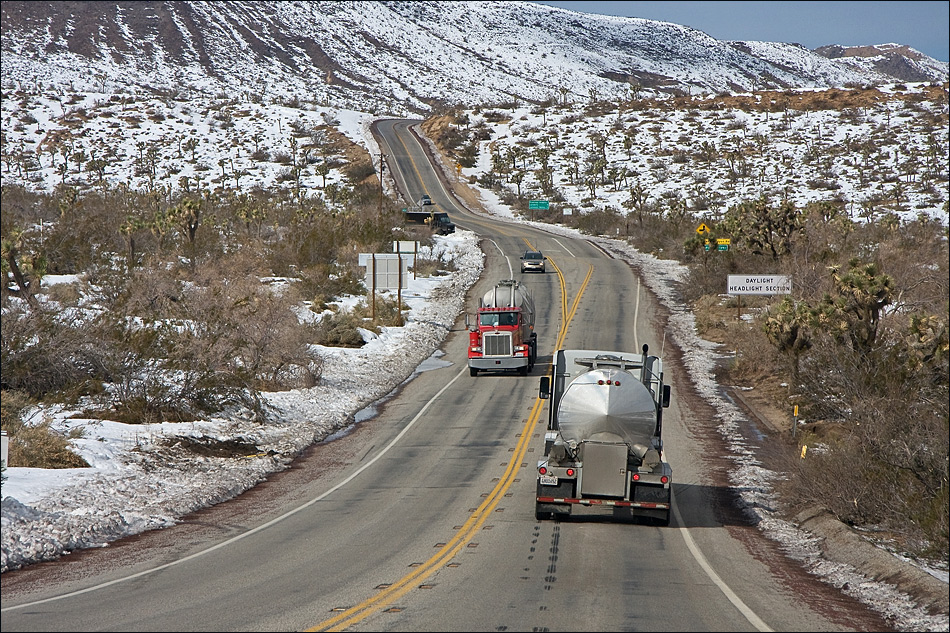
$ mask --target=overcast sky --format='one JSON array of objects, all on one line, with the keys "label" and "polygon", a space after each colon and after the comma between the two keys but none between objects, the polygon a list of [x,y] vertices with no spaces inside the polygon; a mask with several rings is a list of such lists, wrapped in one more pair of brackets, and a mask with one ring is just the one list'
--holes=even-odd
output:
[{"label": "overcast sky", "polygon": [[812,49],[828,44],[859,45],[894,43],[907,45],[941,61],[950,61],[950,1],[932,1],[619,1],[541,1],[537,3],[588,13],[651,19],[675,23],[698,29],[719,40],[751,40],[796,43]]}]

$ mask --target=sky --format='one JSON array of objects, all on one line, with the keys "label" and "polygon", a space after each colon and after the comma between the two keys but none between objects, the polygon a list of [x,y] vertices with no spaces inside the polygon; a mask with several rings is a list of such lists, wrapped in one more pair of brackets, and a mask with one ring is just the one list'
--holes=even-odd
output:
[{"label": "sky", "polygon": [[950,3],[943,1],[710,1],[541,1],[536,3],[587,13],[642,18],[670,22],[698,29],[719,40],[748,40],[797,43],[811,49],[830,44],[850,46],[894,43],[907,45],[940,61],[950,61]]}]

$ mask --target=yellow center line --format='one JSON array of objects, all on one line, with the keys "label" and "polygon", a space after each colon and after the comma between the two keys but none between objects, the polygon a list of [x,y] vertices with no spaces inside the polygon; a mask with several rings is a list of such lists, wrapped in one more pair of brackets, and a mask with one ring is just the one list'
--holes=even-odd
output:
[{"label": "yellow center line", "polygon": [[553,259],[549,258],[558,275],[561,288],[562,308],[562,326],[559,331],[556,340],[554,351],[561,348],[566,337],[568,325],[573,318],[579,306],[580,301],[585,290],[590,281],[594,270],[593,265],[590,265],[586,276],[579,289],[569,311],[567,307],[567,298],[566,283],[562,272]]},{"label": "yellow center line", "polygon": [[305,631],[343,631],[348,627],[361,621],[385,608],[413,589],[417,582],[421,582],[437,571],[437,565],[452,558],[468,544],[496,507],[514,481],[514,477],[527,450],[528,444],[532,436],[531,432],[540,416],[543,401],[537,398],[523,429],[512,458],[509,462],[503,476],[492,491],[444,548],[414,571],[368,599]]}]

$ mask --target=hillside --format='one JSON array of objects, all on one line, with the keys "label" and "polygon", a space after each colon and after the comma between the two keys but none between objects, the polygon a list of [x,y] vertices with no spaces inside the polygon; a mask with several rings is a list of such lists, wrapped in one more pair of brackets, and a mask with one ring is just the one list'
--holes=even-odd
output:
[{"label": "hillside", "polygon": [[858,86],[900,81],[946,81],[949,66],[905,47],[882,51],[887,60],[841,54],[827,55],[784,43],[719,41],[700,31],[668,22],[583,14],[525,2],[10,2],[2,3],[2,56],[5,88],[71,87],[83,91],[110,92],[135,90],[168,95],[228,95],[246,100],[299,99],[339,108],[394,115],[418,114],[449,105],[621,97],[633,91],[644,94],[690,94]]}]

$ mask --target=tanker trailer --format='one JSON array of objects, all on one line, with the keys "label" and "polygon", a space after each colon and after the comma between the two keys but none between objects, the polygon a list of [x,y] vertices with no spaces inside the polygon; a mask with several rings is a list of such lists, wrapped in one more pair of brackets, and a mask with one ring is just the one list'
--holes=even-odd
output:
[{"label": "tanker trailer", "polygon": [[471,376],[477,376],[479,371],[496,370],[514,370],[525,376],[534,366],[537,356],[537,336],[534,331],[535,321],[534,303],[526,286],[512,278],[498,282],[480,298],[475,325],[469,327],[468,364]]},{"label": "tanker trailer", "polygon": [[628,515],[646,518],[668,526],[672,504],[672,469],[663,457],[662,412],[670,404],[670,387],[664,384],[661,358],[648,355],[648,346],[644,344],[642,354],[613,351],[577,350],[560,350],[555,354],[552,375],[541,378],[539,398],[550,399],[544,456],[538,463],[537,476],[536,519],[541,520],[559,515],[568,516],[575,505],[611,508],[618,517]]}]

